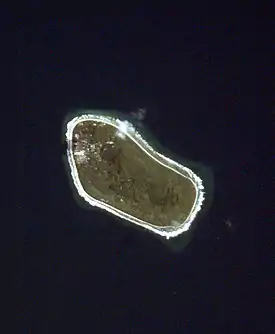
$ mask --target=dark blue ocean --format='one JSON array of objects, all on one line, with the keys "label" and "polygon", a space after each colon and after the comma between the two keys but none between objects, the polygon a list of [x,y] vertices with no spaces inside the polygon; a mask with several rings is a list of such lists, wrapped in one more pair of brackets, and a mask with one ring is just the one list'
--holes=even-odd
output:
[{"label": "dark blue ocean", "polygon": [[[197,11],[193,14],[157,16],[140,13],[133,16],[84,18],[78,21],[22,16],[17,31],[17,85],[22,113],[22,127],[18,153],[19,199],[17,204],[19,227],[17,249],[17,277],[19,333],[125,333],[236,334],[273,332],[271,262],[267,255],[271,246],[270,221],[263,218],[265,198],[268,194],[265,155],[269,143],[266,139],[268,128],[267,114],[272,111],[272,48],[270,39],[272,28],[260,17],[250,17],[232,9],[232,13],[217,14]],[[64,122],[68,114],[77,109],[119,110],[127,115],[139,108],[148,109],[142,125],[160,145],[176,155],[206,166],[214,176],[212,204],[197,225],[191,241],[181,251],[173,251],[152,234],[126,225],[105,212],[83,209],[75,199],[63,161],[64,153]]]}]

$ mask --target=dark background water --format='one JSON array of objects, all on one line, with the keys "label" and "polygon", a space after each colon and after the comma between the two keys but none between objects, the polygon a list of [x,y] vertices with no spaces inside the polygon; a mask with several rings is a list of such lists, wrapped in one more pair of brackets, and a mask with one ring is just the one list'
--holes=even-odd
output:
[{"label": "dark background water", "polygon": [[[19,291],[18,316],[21,333],[234,333],[272,333],[272,300],[271,262],[267,256],[272,241],[267,222],[262,216],[266,184],[262,175],[266,143],[266,112],[272,110],[272,88],[271,71],[274,48],[271,43],[272,27],[266,19],[267,12],[259,12],[254,17],[238,10],[216,14],[205,9],[180,16],[173,13],[160,16],[141,13],[128,17],[83,17],[80,21],[47,19],[41,15],[22,15],[17,31],[17,87],[23,113],[18,159],[19,197],[18,207],[20,226],[17,248],[18,262],[17,286]],[[162,145],[179,156],[205,164],[211,168],[215,177],[213,204],[208,213],[199,223],[192,241],[181,253],[173,253],[149,233],[126,226],[104,212],[83,210],[75,201],[62,160],[62,124],[68,112],[73,108],[112,109],[128,112],[144,106],[148,110],[144,124]]]}]

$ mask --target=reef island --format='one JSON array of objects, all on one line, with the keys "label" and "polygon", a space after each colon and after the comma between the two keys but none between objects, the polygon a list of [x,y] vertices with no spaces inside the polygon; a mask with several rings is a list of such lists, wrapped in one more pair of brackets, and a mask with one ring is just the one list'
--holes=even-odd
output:
[{"label": "reef island", "polygon": [[204,200],[204,188],[203,183],[199,176],[186,166],[182,165],[154,149],[143,137],[137,129],[128,120],[98,112],[91,111],[78,116],[68,121],[66,128],[67,157],[73,182],[79,195],[91,205],[99,207],[117,216],[167,238],[174,237],[189,229],[201,207]]}]

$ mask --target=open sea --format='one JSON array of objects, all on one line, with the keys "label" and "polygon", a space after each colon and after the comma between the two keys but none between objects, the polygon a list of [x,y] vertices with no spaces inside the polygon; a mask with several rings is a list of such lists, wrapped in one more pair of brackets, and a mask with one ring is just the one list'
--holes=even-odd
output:
[{"label": "open sea", "polygon": [[[43,15],[22,15],[17,32],[17,88],[22,110],[22,123],[18,149],[18,223],[16,291],[18,291],[18,334],[61,333],[109,333],[228,334],[259,334],[274,333],[274,263],[269,256],[274,236],[271,232],[272,221],[264,218],[266,197],[270,197],[265,159],[270,143],[267,139],[270,123],[268,114],[274,112],[274,81],[271,77],[275,51],[270,40],[272,31],[268,21],[259,14],[251,17],[235,9],[223,13],[193,9],[190,13],[153,15],[141,13],[113,18],[105,16],[84,17],[80,20],[45,19]],[[185,247],[173,249],[146,230],[136,228],[100,210],[90,210],[80,205],[73,191],[64,162],[64,125],[69,114],[78,109],[117,110],[129,117],[140,108],[146,108],[146,113],[141,125],[157,143],[176,156],[207,166],[212,175],[213,196],[210,206],[197,223],[192,238]]]}]

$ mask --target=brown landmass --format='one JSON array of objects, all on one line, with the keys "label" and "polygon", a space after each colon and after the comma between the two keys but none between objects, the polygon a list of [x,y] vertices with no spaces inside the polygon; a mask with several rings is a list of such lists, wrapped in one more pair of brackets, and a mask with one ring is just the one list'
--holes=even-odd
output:
[{"label": "brown landmass", "polygon": [[85,191],[94,198],[106,203],[131,215],[141,219],[153,225],[160,226],[167,226],[176,225],[175,221],[180,222],[184,221],[189,214],[195,201],[196,193],[193,183],[186,178],[168,168],[163,166],[153,159],[129,138],[122,139],[116,135],[117,129],[113,126],[94,121],[83,121],[74,128],[73,135],[73,152],[76,165],[80,180]]}]

